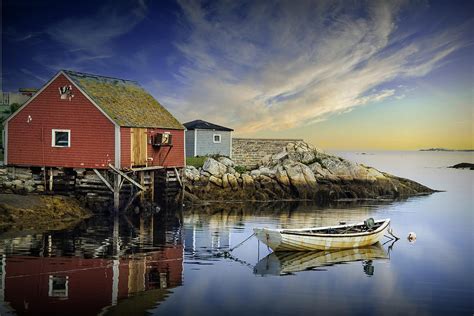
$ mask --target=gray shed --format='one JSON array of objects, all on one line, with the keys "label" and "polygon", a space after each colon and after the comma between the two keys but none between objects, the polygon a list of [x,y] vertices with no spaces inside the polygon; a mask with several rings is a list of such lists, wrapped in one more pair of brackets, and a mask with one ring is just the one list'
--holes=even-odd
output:
[{"label": "gray shed", "polygon": [[230,157],[232,150],[232,133],[233,129],[225,127],[201,120],[195,120],[182,124],[186,127],[185,138],[186,156],[190,157],[212,155],[216,154]]}]

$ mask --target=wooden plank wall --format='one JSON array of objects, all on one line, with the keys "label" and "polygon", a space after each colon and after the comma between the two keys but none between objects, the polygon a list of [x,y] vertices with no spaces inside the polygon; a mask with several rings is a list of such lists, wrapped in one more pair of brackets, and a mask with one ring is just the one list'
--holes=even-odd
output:
[{"label": "wooden plank wall", "polygon": [[142,166],[147,166],[147,147],[148,137],[146,128],[130,128],[131,140],[131,164],[133,167]]}]

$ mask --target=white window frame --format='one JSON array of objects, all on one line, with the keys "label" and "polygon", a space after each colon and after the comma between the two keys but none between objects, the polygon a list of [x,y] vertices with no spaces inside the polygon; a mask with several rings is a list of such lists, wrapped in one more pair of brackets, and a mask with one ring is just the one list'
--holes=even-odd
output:
[{"label": "white window frame", "polygon": [[[52,147],[61,148],[67,148],[71,147],[71,130],[67,129],[52,129]],[[68,134],[68,146],[60,146],[56,145],[56,132],[67,132]]]},{"label": "white window frame", "polygon": [[[213,134],[213,143],[221,143],[222,139],[222,135],[220,134]],[[219,136],[219,140],[217,142],[215,139],[216,136]]]},{"label": "white window frame", "polygon": [[[69,276],[49,275],[48,290],[48,297],[64,298],[68,298],[69,280]],[[54,282],[54,278],[65,278],[65,288],[62,290],[54,289],[53,287]]]}]

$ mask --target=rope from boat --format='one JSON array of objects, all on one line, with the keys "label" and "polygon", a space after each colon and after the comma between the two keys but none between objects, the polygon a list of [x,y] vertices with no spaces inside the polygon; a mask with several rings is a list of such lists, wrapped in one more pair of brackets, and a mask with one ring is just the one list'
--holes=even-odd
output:
[{"label": "rope from boat", "polygon": [[388,234],[392,236],[393,238],[390,237],[386,235],[383,235],[386,237],[393,240],[393,239],[397,240],[401,239],[399,237],[394,234],[393,235],[393,231],[391,227],[391,222],[389,225],[389,229],[387,230]]},{"label": "rope from boat", "polygon": [[244,240],[234,247],[229,249],[228,251],[223,251],[223,254],[226,256],[230,255],[231,252],[241,246],[252,237],[256,234],[254,233],[252,234]]}]

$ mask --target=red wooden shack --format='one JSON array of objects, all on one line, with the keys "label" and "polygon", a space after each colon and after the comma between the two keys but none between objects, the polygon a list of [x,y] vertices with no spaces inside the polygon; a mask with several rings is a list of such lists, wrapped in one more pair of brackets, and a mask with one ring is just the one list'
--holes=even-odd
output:
[{"label": "red wooden shack", "polygon": [[60,71],[14,114],[5,121],[5,164],[12,166],[80,168],[107,169],[109,164],[122,169],[159,166],[182,168],[185,164],[184,141],[184,126],[135,81],[126,80],[65,70]]}]

